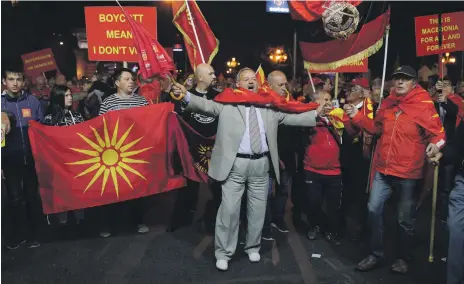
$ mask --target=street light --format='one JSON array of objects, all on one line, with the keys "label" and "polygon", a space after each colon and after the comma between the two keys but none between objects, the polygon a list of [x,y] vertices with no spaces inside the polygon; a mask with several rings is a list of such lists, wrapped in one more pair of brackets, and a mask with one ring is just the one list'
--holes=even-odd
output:
[{"label": "street light", "polygon": [[450,56],[450,53],[446,53],[444,57],[442,57],[442,63],[445,64],[452,64],[456,63],[456,58],[452,56]]},{"label": "street light", "polygon": [[60,45],[64,45],[63,41],[60,41],[59,43]]},{"label": "street light", "polygon": [[269,53],[269,60],[275,64],[283,64],[287,61],[288,57],[288,56],[283,48],[277,47],[279,48],[272,48],[268,51]]},{"label": "street light", "polygon": [[227,61],[227,66],[233,68],[237,68],[235,67],[240,66],[240,62],[236,61],[236,58],[234,57],[229,61]]}]

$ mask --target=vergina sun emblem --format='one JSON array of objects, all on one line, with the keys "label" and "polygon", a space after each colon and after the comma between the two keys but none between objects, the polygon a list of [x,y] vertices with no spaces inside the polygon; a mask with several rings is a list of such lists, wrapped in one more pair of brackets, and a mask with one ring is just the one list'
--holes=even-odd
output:
[{"label": "vergina sun emblem", "polygon": [[74,177],[78,178],[93,172],[97,171],[86,187],[84,193],[100,178],[102,178],[101,195],[103,195],[110,175],[113,183],[116,195],[119,199],[119,177],[123,179],[133,191],[133,187],[125,172],[129,172],[145,180],[147,179],[129,164],[148,164],[148,161],[131,158],[152,148],[150,147],[128,151],[144,138],[143,136],[130,142],[125,143],[134,125],[134,123],[128,128],[122,136],[118,139],[119,121],[119,117],[114,128],[111,139],[105,118],[103,118],[104,127],[103,132],[103,138],[97,130],[90,126],[93,132],[96,142],[79,133],[76,134],[88,144],[89,148],[85,149],[69,148],[72,150],[92,158],[67,163],[67,165],[92,165]]},{"label": "vergina sun emblem", "polygon": [[327,9],[323,13],[322,18],[324,26],[325,32],[330,36],[335,38],[344,40],[348,38],[353,32],[355,32],[359,23],[359,13],[355,6],[347,2],[337,2],[331,1],[323,7]]}]

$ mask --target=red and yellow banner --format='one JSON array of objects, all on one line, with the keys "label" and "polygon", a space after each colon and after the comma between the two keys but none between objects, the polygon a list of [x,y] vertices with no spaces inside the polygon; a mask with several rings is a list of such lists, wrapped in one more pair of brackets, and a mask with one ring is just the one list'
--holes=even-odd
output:
[{"label": "red and yellow banner", "polygon": [[[88,45],[88,52],[89,60],[94,61],[117,61],[138,62],[138,57],[134,41],[134,35],[128,22],[120,7],[115,6],[111,7],[85,7],[85,16]],[[133,19],[141,24],[148,32],[152,36],[157,39],[157,12],[156,7],[125,7],[124,9],[131,15]]]},{"label": "red and yellow banner", "polygon": [[83,123],[67,127],[60,127],[59,132],[55,126],[45,126],[32,121],[29,130],[29,135],[39,181],[44,213],[48,214],[108,204],[155,194],[185,186],[185,181],[183,177],[169,175],[169,170],[167,166],[167,117],[173,110],[173,104],[157,104],[149,106],[110,112],[104,115]]},{"label": "red and yellow banner", "polygon": [[24,71],[28,76],[33,76],[49,71],[53,70],[57,70],[57,67],[52,50],[49,48],[42,50],[22,55],[22,60],[24,64]]},{"label": "red and yellow banner", "polygon": [[309,69],[310,73],[360,73],[364,73],[368,72],[368,58],[366,58],[362,60],[357,62],[350,63],[346,65],[344,65],[332,70],[315,70],[311,68],[311,64]]},{"label": "red and yellow banner", "polygon": [[416,56],[424,56],[457,51],[464,51],[464,11],[442,14],[441,22],[442,30],[442,44],[441,49],[439,48],[438,15],[432,15],[417,17],[415,19],[416,49]]}]

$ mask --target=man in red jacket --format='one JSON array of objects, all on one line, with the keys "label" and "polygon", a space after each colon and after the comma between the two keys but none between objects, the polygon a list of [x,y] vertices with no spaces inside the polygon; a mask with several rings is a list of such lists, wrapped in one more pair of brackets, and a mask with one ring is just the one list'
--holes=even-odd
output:
[{"label": "man in red jacket", "polygon": [[[304,161],[304,167],[306,190],[308,199],[307,216],[310,228],[308,233],[308,237],[311,241],[317,239],[319,231],[323,232],[326,240],[336,245],[341,245],[336,236],[339,228],[340,212],[340,207],[342,194],[339,144],[341,143],[341,138],[332,125],[327,117],[320,117],[317,122],[316,127],[307,129],[309,133],[308,142],[305,152]],[[332,108],[331,97],[330,93],[323,91],[318,91],[312,96],[319,105],[324,105],[327,114]],[[322,207],[325,198],[327,206],[327,215],[323,213]]]},{"label": "man in red jacket", "polygon": [[371,254],[357,265],[359,271],[367,271],[375,267],[384,256],[383,239],[383,224],[382,217],[384,205],[391,194],[393,188],[399,192],[398,214],[399,232],[399,250],[400,254],[392,267],[392,272],[405,273],[409,270],[407,262],[411,257],[412,240],[414,233],[414,219],[416,203],[414,199],[414,192],[417,181],[422,178],[422,170],[427,154],[429,158],[434,157],[444,145],[445,134],[439,117],[429,94],[417,84],[417,73],[412,67],[402,66],[393,72],[394,88],[390,96],[384,99],[374,120],[369,119],[360,113],[354,105],[345,105],[345,111],[352,118],[351,122],[372,134],[380,135],[373,159],[373,170],[375,174],[368,203],[368,222],[371,229]]}]

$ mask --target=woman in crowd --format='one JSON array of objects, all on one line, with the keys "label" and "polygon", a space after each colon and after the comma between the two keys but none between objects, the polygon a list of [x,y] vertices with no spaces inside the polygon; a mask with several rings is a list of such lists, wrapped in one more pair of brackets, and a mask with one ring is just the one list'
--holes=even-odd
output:
[{"label": "woman in crowd", "polygon": [[[66,86],[58,85],[51,90],[51,94],[50,103],[48,110],[43,122],[45,125],[54,126],[68,126],[83,122],[85,122],[81,114],[72,110],[73,97],[70,88]],[[73,212],[77,225],[84,217],[84,210],[77,210]],[[67,224],[67,212],[57,213],[57,215],[60,224]]]}]

